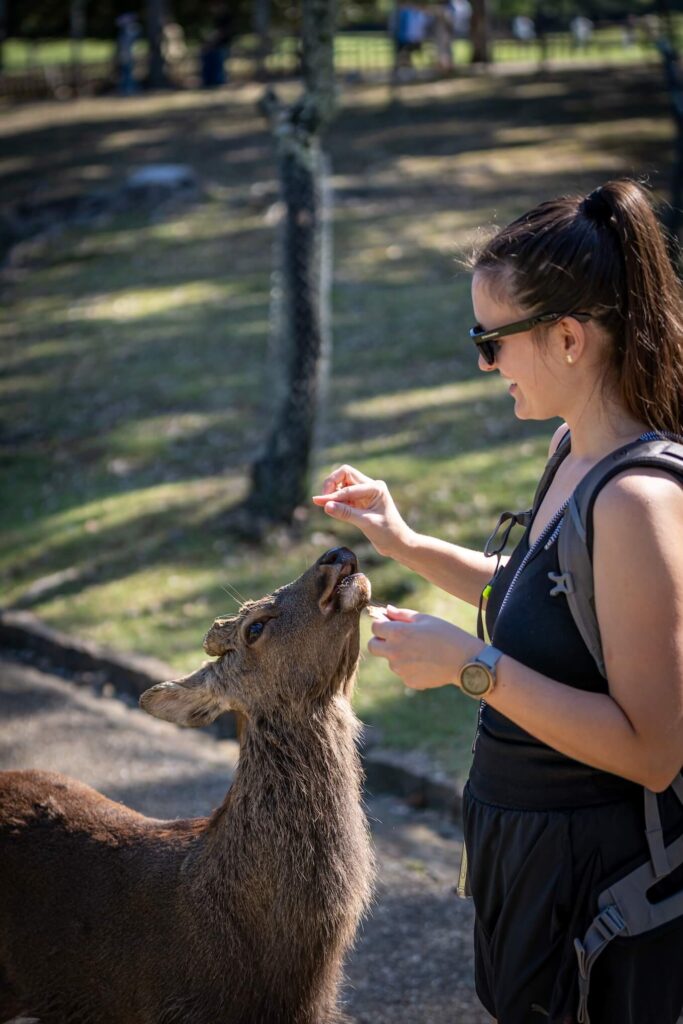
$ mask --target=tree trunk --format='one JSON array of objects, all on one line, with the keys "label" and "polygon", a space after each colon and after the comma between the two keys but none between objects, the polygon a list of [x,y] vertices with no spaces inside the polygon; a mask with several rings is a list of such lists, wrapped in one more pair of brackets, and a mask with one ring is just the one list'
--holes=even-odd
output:
[{"label": "tree trunk", "polygon": [[[683,81],[677,52],[670,39],[663,35],[657,42],[663,61],[664,72],[670,100],[671,110],[676,130],[676,139],[671,184],[671,199],[669,207],[664,212],[662,218],[669,232],[670,240],[670,254],[674,263],[678,262],[681,231],[683,220]],[[663,20],[663,27],[667,24]]]},{"label": "tree trunk", "polygon": [[0,73],[2,73],[4,69],[4,47],[7,29],[7,0],[0,0]]},{"label": "tree trunk", "polygon": [[71,86],[73,94],[79,96],[82,85],[82,45],[85,34],[85,0],[70,0],[70,34]]},{"label": "tree trunk", "polygon": [[257,517],[273,521],[291,522],[296,508],[306,502],[310,492],[310,476],[316,419],[330,344],[321,288],[325,273],[323,265],[323,212],[321,206],[325,160],[321,146],[321,134],[333,115],[335,98],[334,53],[335,0],[304,0],[302,30],[304,91],[300,100],[289,108],[281,106],[271,91],[262,104],[271,121],[276,138],[278,171],[284,215],[279,259],[282,293],[280,323],[274,324],[280,364],[284,375],[277,401],[273,426],[263,452],[252,467],[252,488],[246,505]]},{"label": "tree trunk", "polygon": [[252,30],[258,41],[257,56],[259,77],[265,77],[266,69],[266,58],[271,50],[270,34],[271,12],[271,0],[253,0],[252,15]]},{"label": "tree trunk", "polygon": [[148,44],[149,49],[147,82],[150,89],[161,89],[168,85],[166,70],[163,43],[163,34],[166,17],[166,5],[165,0],[146,0],[146,24]]},{"label": "tree trunk", "polygon": [[490,27],[489,22],[488,0],[472,0],[472,10],[470,28],[472,47],[472,63],[489,64],[491,60],[489,31]]}]

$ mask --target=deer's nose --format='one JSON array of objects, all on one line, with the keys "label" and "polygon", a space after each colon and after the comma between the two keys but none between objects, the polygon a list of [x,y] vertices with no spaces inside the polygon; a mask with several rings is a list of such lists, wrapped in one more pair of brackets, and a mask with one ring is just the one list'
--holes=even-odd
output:
[{"label": "deer's nose", "polygon": [[356,573],[358,568],[358,562],[354,553],[346,547],[339,547],[327,551],[317,562],[323,585],[323,590],[319,600],[320,609],[326,614],[334,608],[336,589],[341,579]]},{"label": "deer's nose", "polygon": [[342,574],[347,575],[357,572],[358,568],[358,561],[356,555],[349,549],[343,546],[328,550],[318,561],[318,566],[336,566],[340,568],[350,567]]}]

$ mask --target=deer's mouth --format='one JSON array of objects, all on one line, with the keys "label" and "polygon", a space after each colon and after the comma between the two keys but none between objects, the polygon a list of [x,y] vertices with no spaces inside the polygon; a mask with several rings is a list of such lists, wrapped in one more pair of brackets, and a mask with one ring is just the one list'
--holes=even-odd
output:
[{"label": "deer's mouth", "polygon": [[359,612],[369,603],[371,596],[371,585],[369,580],[361,571],[344,576],[335,587],[335,595],[338,611],[354,611]]},{"label": "deer's mouth", "polygon": [[353,563],[347,562],[335,568],[333,578],[329,579],[319,602],[320,610],[326,615],[335,612],[355,611],[360,612],[369,602],[371,595],[371,587],[369,579],[361,572],[354,571],[356,567]]}]

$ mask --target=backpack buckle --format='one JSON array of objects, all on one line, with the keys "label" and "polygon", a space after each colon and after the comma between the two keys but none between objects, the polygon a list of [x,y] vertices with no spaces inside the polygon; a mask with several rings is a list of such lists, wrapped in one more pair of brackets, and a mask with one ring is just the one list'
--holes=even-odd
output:
[{"label": "backpack buckle", "polygon": [[626,925],[616,905],[610,904],[601,912],[595,920],[595,923],[608,940],[617,936],[625,930]]},{"label": "backpack buckle", "polygon": [[573,578],[571,572],[557,573],[551,571],[547,575],[550,580],[554,585],[549,592],[551,596],[557,596],[561,594],[569,595],[575,593],[575,588]]}]

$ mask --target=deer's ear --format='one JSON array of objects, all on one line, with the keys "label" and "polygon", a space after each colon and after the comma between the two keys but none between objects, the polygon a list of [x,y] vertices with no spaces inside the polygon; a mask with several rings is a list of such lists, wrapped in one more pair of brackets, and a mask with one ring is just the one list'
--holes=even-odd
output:
[{"label": "deer's ear", "polygon": [[220,698],[220,693],[212,667],[214,663],[207,664],[196,672],[177,680],[159,683],[143,693],[139,700],[140,706],[153,716],[187,727],[198,727],[207,725],[214,721],[217,716],[228,708]]},{"label": "deer's ear", "polygon": [[203,646],[206,653],[212,656],[220,657],[235,647],[237,617],[233,617],[222,619],[216,619],[212,626],[205,636]]}]

